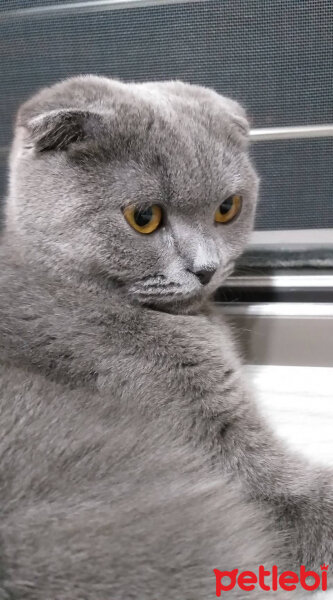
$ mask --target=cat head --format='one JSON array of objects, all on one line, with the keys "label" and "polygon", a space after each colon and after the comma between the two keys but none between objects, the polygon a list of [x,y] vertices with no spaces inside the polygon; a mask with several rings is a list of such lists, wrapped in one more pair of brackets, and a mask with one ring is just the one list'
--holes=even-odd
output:
[{"label": "cat head", "polygon": [[200,301],[212,292],[232,270],[235,260],[243,250],[252,227],[257,195],[258,181],[248,156],[247,143],[248,125],[243,111],[237,103],[207,89],[178,82],[127,84],[105,78],[86,76],[67,80],[42,91],[22,106],[19,112],[11,159],[10,191],[7,212],[7,228],[16,236],[28,259],[66,276],[75,272],[82,277],[97,278],[110,282],[131,301],[161,307],[180,307]]}]

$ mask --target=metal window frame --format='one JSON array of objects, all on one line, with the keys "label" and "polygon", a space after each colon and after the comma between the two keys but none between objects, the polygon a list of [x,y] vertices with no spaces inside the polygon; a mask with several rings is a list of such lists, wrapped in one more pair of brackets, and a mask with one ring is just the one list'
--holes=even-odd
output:
[{"label": "metal window frame", "polygon": [[237,344],[245,361],[250,364],[259,365],[271,365],[325,367],[333,367],[333,304],[307,303],[269,303],[267,304],[217,304],[216,309],[220,316],[230,322],[233,328]]}]

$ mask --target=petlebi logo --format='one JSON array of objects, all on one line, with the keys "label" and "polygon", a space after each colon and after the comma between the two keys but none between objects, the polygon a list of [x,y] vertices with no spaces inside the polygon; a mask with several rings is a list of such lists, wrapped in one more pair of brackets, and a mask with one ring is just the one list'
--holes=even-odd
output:
[{"label": "petlebi logo", "polygon": [[240,571],[236,568],[230,571],[222,571],[214,569],[216,581],[216,597],[223,597],[223,592],[227,592],[237,587],[245,591],[251,591],[256,588],[260,588],[265,591],[276,591],[280,589],[287,591],[294,591],[298,586],[307,591],[323,590],[327,590],[327,573],[329,565],[324,564],[320,566],[321,572],[320,574],[314,571],[308,570],[302,564],[298,574],[294,571],[287,571],[279,572],[277,566],[272,566],[271,570],[266,570],[264,566],[260,565],[257,573],[250,571]]}]

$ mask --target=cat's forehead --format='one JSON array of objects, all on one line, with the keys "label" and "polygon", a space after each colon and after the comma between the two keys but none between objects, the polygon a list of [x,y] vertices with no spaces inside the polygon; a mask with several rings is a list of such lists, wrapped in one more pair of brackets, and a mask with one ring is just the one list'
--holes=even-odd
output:
[{"label": "cat's forehead", "polygon": [[247,156],[228,140],[216,139],[202,126],[195,125],[186,119],[181,122],[163,120],[155,119],[148,128],[142,127],[142,123],[133,125],[128,144],[124,140],[124,135],[118,132],[117,150],[114,150],[115,139],[110,135],[104,133],[101,139],[88,148],[88,160],[91,160],[90,176],[106,181],[111,181],[114,197],[127,203],[150,204],[157,201],[167,208],[193,213],[219,201],[225,196],[238,192],[247,185],[244,179],[244,167],[247,163]]},{"label": "cat's forehead", "polygon": [[[56,119],[69,111],[69,116],[59,129],[70,124],[71,110],[75,119],[80,118],[79,126],[84,128],[84,136],[67,150],[70,157],[80,165],[90,163],[92,169],[97,165],[112,167],[120,163],[122,174],[119,179],[129,195],[147,195],[158,187],[165,202],[175,206],[188,204],[194,206],[219,198],[226,192],[237,191],[246,155],[247,123],[244,112],[238,104],[207,89],[175,81],[138,84],[128,84],[104,78],[90,76],[70,79],[43,90],[26,103],[20,110],[18,122],[23,125],[43,115],[54,114]],[[88,122],[82,125],[82,118]]]}]

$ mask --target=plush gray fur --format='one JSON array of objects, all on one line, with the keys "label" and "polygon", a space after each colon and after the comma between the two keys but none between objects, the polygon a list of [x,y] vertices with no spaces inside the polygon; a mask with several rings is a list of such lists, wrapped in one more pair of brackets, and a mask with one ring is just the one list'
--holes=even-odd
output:
[{"label": "plush gray fur", "polygon": [[[0,267],[0,379],[1,413],[0,465],[1,489],[0,558],[0,599],[39,600],[205,600],[216,598],[214,570],[257,570],[259,564],[297,570],[302,563],[320,572],[320,564],[332,562],[333,474],[290,454],[264,423],[244,383],[241,365],[227,326],[216,319],[209,297],[230,271],[245,245],[252,226],[258,183],[247,153],[247,119],[239,105],[208,90],[179,82],[131,84],[91,76],[70,79],[40,92],[20,108],[12,153],[6,229],[2,237]],[[166,213],[162,228],[150,235],[137,234],[123,218],[124,206],[160,204]],[[243,207],[238,219],[227,225],[214,224],[214,211],[233,192],[243,195]],[[217,269],[209,285],[202,286],[195,272],[206,269]],[[235,589],[227,597],[248,598],[250,593]]]}]

